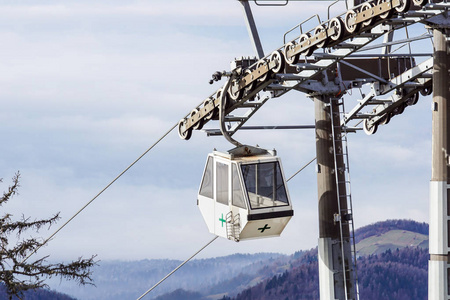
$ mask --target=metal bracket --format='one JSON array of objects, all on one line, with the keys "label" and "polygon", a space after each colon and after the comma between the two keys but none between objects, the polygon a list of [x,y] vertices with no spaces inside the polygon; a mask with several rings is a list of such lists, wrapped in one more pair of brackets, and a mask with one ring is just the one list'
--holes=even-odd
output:
[{"label": "metal bracket", "polygon": [[333,220],[335,224],[340,222],[341,220],[341,215],[337,213],[335,213],[333,217]]}]

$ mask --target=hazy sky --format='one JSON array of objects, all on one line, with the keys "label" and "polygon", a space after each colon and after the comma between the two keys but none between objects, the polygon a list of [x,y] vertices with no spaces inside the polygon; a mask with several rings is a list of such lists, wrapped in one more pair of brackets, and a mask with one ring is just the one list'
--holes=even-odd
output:
[{"label": "hazy sky", "polygon": [[[0,186],[5,190],[15,172],[20,171],[22,175],[20,194],[3,209],[18,218],[22,215],[40,218],[61,212],[61,225],[140,155],[164,133],[223,83],[208,84],[211,74],[217,70],[227,70],[233,57],[254,55],[247,33],[239,1],[230,0],[158,1],[48,1],[2,1],[0,5],[0,88],[1,110],[0,177],[5,180]],[[196,131],[190,141],[180,140],[174,131],[55,237],[38,255],[51,254],[54,259],[69,259],[84,255],[97,254],[101,260],[114,259],[130,260],[148,258],[187,258],[212,238],[196,206],[196,196],[207,154],[214,149],[227,150],[233,147],[221,137],[208,137]],[[431,126],[430,97],[422,97],[417,105],[408,108],[371,137],[360,132],[349,137],[355,227],[390,218],[407,218],[428,222],[428,182],[430,178]],[[239,252],[273,251],[288,253],[317,246],[318,233],[316,176],[313,164],[288,183],[295,212],[294,217],[280,238],[235,243],[220,238],[203,252],[201,257],[217,256]],[[315,156],[314,132],[310,130],[239,132],[235,137],[242,142],[277,150],[282,159],[286,175],[290,176]],[[294,2],[285,8],[256,7],[254,12],[265,51],[269,52],[282,45],[283,33],[316,12],[325,21],[328,2]],[[271,100],[254,117],[248,125],[312,125],[314,116],[312,101],[303,94],[293,91],[283,97]],[[359,90],[345,97],[347,108],[355,104]],[[39,233],[46,238],[57,227]]]}]

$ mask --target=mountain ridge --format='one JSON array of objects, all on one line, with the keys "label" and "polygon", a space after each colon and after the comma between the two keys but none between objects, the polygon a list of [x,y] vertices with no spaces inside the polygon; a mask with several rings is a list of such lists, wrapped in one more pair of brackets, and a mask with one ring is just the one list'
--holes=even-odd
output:
[{"label": "mountain ridge", "polygon": [[[374,248],[366,256],[359,252],[358,265],[360,299],[371,300],[387,299],[404,300],[412,299],[419,300],[426,300],[428,295],[427,287],[428,250],[425,246],[428,242],[428,225],[410,220],[389,220],[365,226],[355,231],[356,239],[359,245],[365,242]],[[224,296],[219,300],[274,300],[319,299],[317,249],[312,250],[302,258],[303,264],[284,273],[275,276],[239,293],[234,297]],[[392,235],[398,239],[389,238],[387,242],[380,243],[387,236]],[[411,241],[416,241],[416,243],[411,245]],[[309,256],[309,261],[304,260]],[[409,235],[406,239],[403,235]]]},{"label": "mountain ridge", "polygon": [[[76,300],[76,299],[68,295],[58,292],[51,290],[50,290],[43,288],[39,288],[41,289],[33,290],[29,290],[24,292],[23,295],[23,299],[30,300]],[[9,299],[6,288],[3,284],[0,284],[0,299]],[[16,299],[18,298],[14,298],[12,299]]]},{"label": "mountain ridge", "polygon": [[[263,284],[263,290],[274,297],[279,292],[278,288],[291,279],[291,270],[299,270],[297,281],[309,274],[315,281],[306,280],[302,285],[303,291],[307,291],[308,297],[300,299],[314,299],[318,293],[318,280],[313,273],[317,268],[317,248],[299,251],[291,255],[285,255],[276,253],[238,254],[222,257],[192,260],[155,290],[147,298],[157,300],[183,300],[187,299],[204,300],[231,299],[237,300],[246,299],[263,299],[253,298],[248,294],[243,298],[233,298],[259,285]],[[140,294],[162,278],[176,267],[182,261],[163,259],[156,260],[144,260],[132,262],[120,262],[110,261],[102,262],[100,267],[94,271],[94,281],[98,287],[68,288],[64,283],[57,289],[81,300],[109,300],[136,299]],[[415,241],[423,246],[419,249],[425,249],[427,239],[428,225],[410,220],[388,220],[361,227],[355,231],[357,242],[366,241],[365,252],[361,252],[361,257],[370,256],[378,256],[387,251],[395,252],[398,247],[400,251]],[[389,231],[400,231],[395,234],[404,233],[408,238],[399,245]],[[294,293],[296,288],[292,286],[284,286],[285,290]],[[261,293],[261,290],[257,292],[253,291],[254,295]],[[408,270],[414,266],[407,265]],[[383,261],[377,261],[378,266]],[[223,269],[229,270],[224,274]]]},{"label": "mountain ridge", "polygon": [[387,219],[389,220],[376,222],[359,228],[355,230],[355,239],[357,244],[361,240],[375,235],[379,235],[391,230],[405,230],[429,236],[429,227],[427,223],[423,222],[418,222],[413,220],[397,219]]}]

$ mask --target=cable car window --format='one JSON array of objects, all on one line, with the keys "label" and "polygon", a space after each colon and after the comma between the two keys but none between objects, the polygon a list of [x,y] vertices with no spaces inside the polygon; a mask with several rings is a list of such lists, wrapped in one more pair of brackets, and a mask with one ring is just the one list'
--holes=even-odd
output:
[{"label": "cable car window", "polygon": [[216,193],[217,202],[228,205],[228,165],[223,163],[217,162],[216,165]]},{"label": "cable car window", "polygon": [[288,205],[288,199],[280,167],[278,162],[269,162],[271,163],[248,164],[241,166],[244,181],[250,202],[251,208],[264,208],[278,206]]},{"label": "cable car window", "polygon": [[208,157],[207,163],[204,174],[199,194],[206,197],[211,198],[213,198],[213,161],[212,157]]},{"label": "cable car window", "polygon": [[239,175],[238,174],[237,168],[235,164],[232,164],[232,204],[235,206],[242,208],[246,208],[244,200],[244,196],[241,183],[239,179],[240,179]]}]

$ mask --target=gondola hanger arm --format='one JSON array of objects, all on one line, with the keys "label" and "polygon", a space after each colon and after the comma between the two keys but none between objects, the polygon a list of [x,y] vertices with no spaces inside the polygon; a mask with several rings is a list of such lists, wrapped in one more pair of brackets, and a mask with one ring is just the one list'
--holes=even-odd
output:
[{"label": "gondola hanger arm", "polygon": [[232,74],[227,81],[225,85],[221,94],[221,96],[219,108],[219,115],[220,129],[222,133],[222,134],[227,140],[228,141],[237,147],[243,146],[242,145],[242,144],[231,137],[231,136],[226,129],[225,120],[226,100],[227,92],[229,88],[231,83],[234,79],[234,74]]}]

